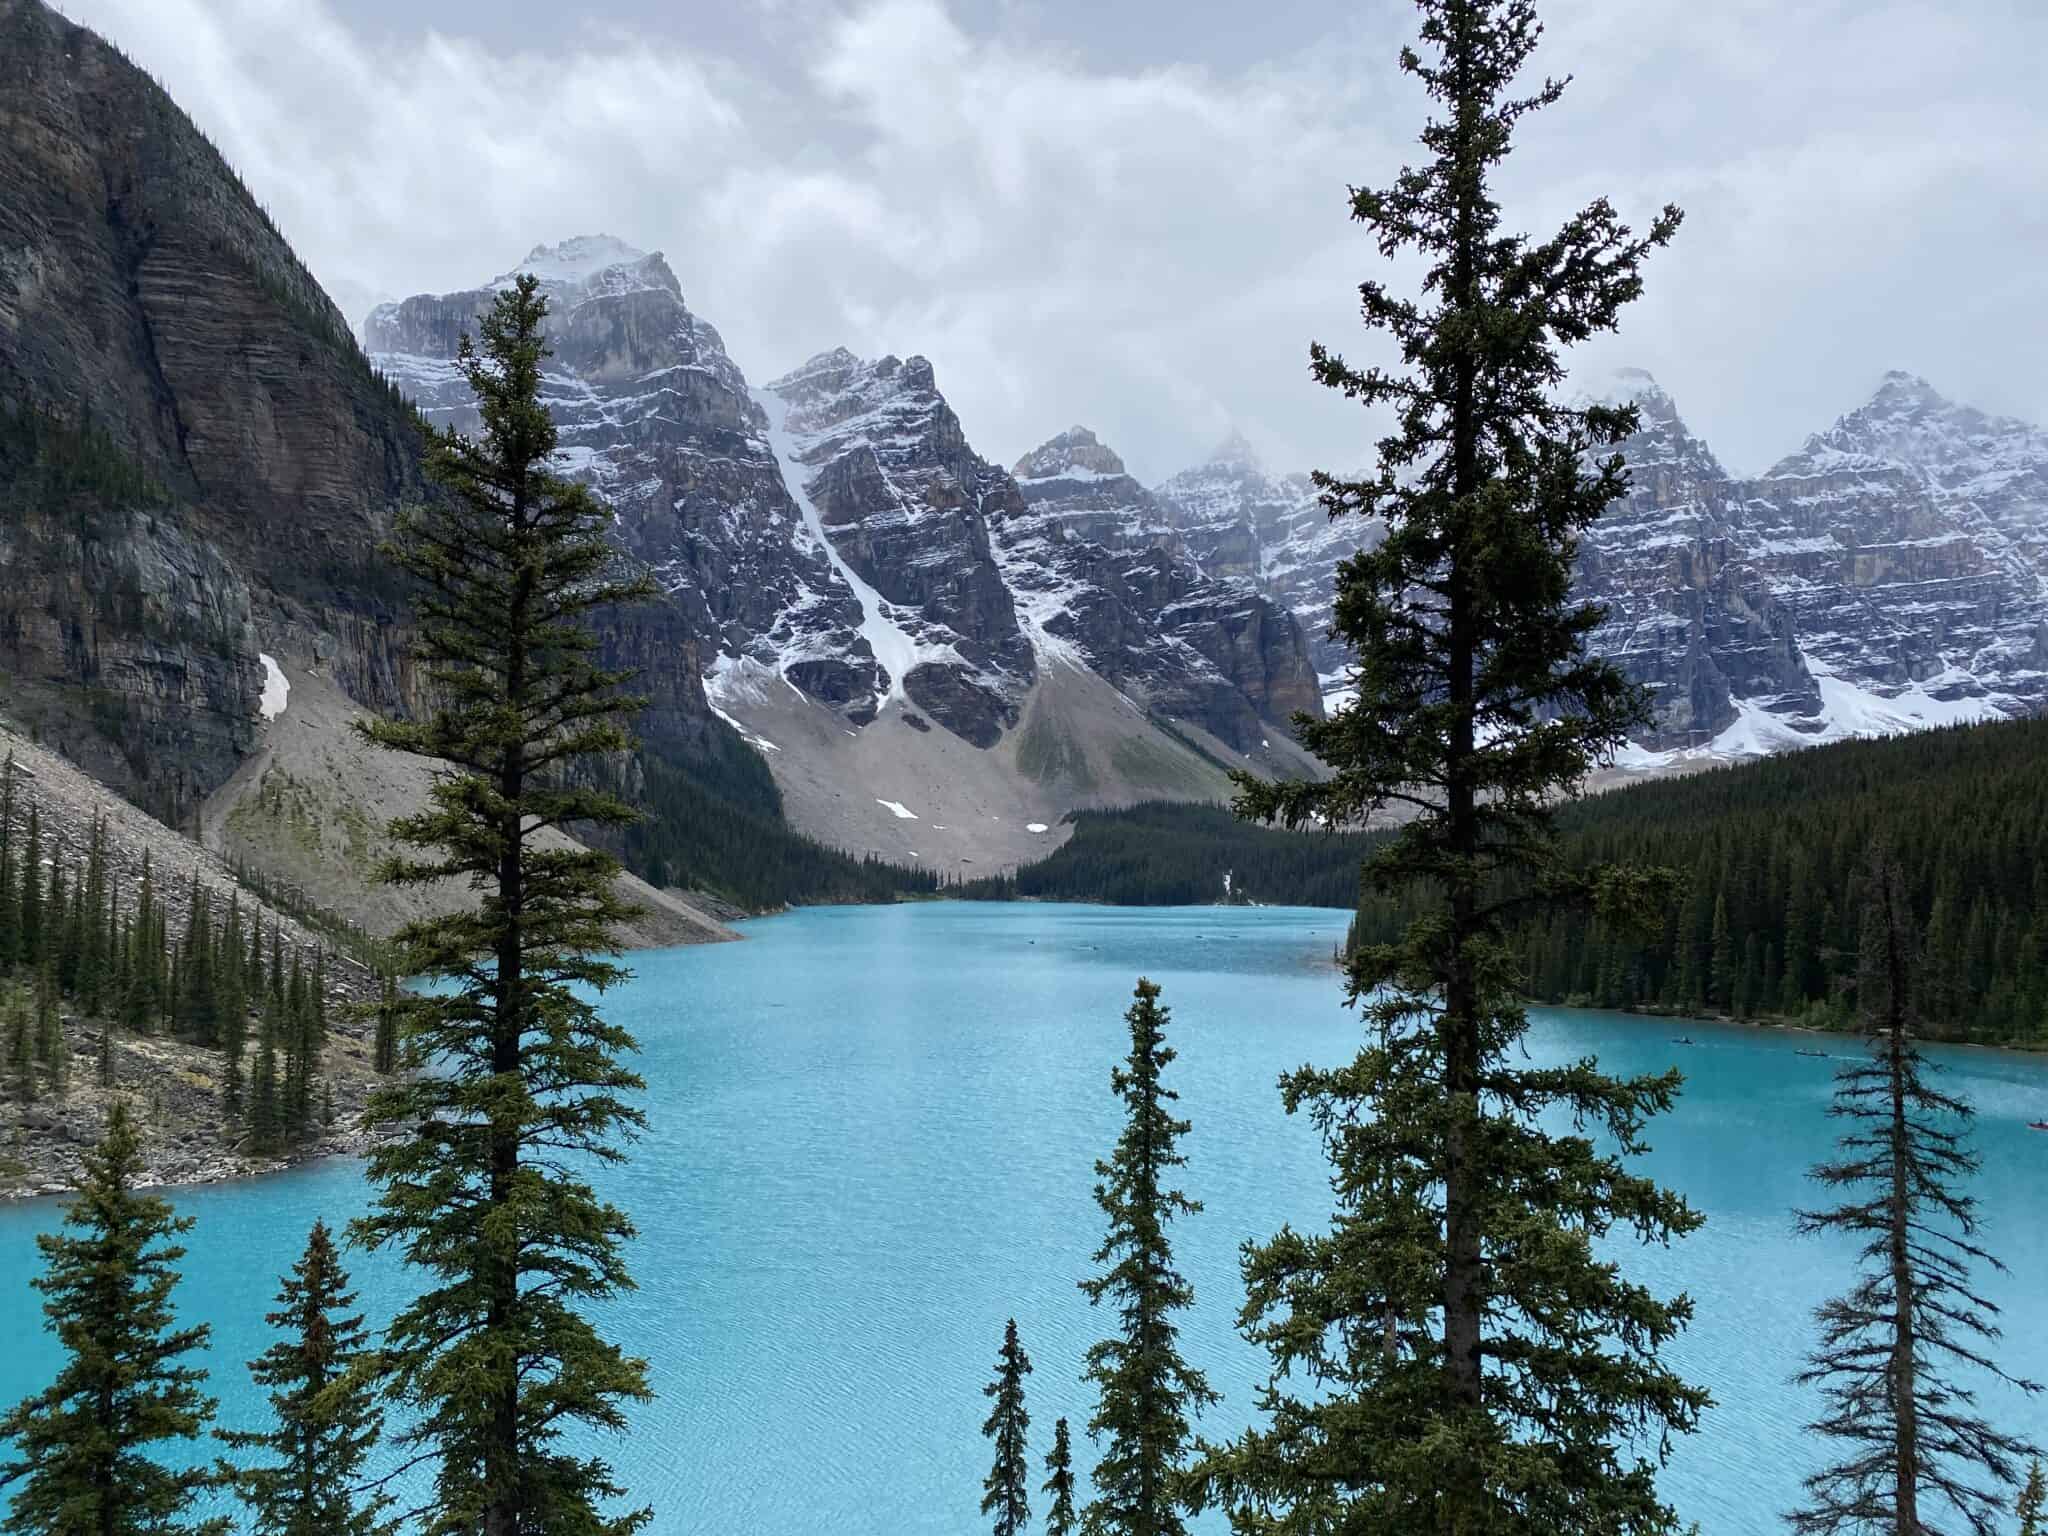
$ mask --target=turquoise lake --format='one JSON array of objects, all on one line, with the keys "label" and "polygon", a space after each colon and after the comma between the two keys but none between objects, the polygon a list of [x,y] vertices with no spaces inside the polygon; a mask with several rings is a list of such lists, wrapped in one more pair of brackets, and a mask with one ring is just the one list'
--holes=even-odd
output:
[{"label": "turquoise lake", "polygon": [[[605,1187],[641,1227],[631,1258],[642,1289],[607,1312],[606,1327],[649,1359],[658,1398],[607,1451],[663,1536],[940,1536],[979,1530],[986,1382],[1007,1316],[1015,1316],[1036,1369],[1028,1384],[1035,1461],[1066,1414],[1086,1459],[1081,1356],[1107,1322],[1075,1288],[1100,1234],[1091,1173],[1118,1125],[1107,1073],[1128,1046],[1121,1016],[1139,973],[1162,982],[1179,1058],[1168,1071],[1192,1126],[1185,1186],[1207,1208],[1175,1229],[1179,1255],[1198,1292],[1183,1343],[1225,1399],[1201,1424],[1219,1438],[1245,1423],[1264,1358],[1236,1335],[1239,1243],[1327,1216],[1323,1158],[1309,1125],[1284,1115],[1273,1082],[1285,1068],[1347,1058],[1359,1036],[1329,960],[1345,917],[1330,911],[922,904],[807,911],[747,925],[748,942],[632,956],[637,978],[607,1004],[641,1039],[650,1131]],[[1528,1050],[1539,1061],[1592,1052],[1619,1073],[1682,1066],[1689,1081],[1677,1112],[1652,1127],[1649,1167],[1708,1215],[1704,1231],[1670,1250],[1627,1250],[1635,1273],[1696,1297],[1697,1319],[1671,1358],[1719,1399],[1699,1434],[1677,1446],[1662,1487],[1709,1536],[1776,1530],[1816,1452],[1799,1428],[1814,1405],[1788,1382],[1810,1337],[1809,1309],[1850,1275],[1845,1249],[1792,1235],[1791,1209],[1815,1198],[1804,1172],[1828,1150],[1832,1062],[1795,1055],[1814,1039],[1693,1023],[1687,1048],[1660,1022],[1546,1009],[1536,1015]],[[267,1180],[175,1192],[180,1211],[195,1217],[181,1315],[214,1324],[213,1364],[224,1424],[248,1424],[260,1400],[240,1364],[268,1343],[261,1316],[316,1214],[339,1225],[364,1206],[357,1166],[331,1163]],[[2048,1381],[2048,1138],[2023,1122],[2048,1115],[2048,1061],[1961,1049],[1932,1051],[1980,1113],[1982,1240],[2011,1267],[1982,1285],[2006,1310],[2006,1357],[2017,1371]],[[27,1285],[57,1205],[0,1206],[0,1287],[9,1346],[0,1356],[0,1403],[45,1384],[57,1358]],[[1982,1405],[2008,1426],[2048,1440],[2048,1404],[1987,1386]],[[404,1281],[395,1264],[355,1255],[356,1279],[372,1318],[389,1311]]]}]

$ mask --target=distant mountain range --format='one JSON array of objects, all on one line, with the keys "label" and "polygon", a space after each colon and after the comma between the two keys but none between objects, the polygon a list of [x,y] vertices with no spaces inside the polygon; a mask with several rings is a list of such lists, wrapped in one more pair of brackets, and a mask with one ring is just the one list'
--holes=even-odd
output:
[{"label": "distant mountain range", "polygon": [[[754,503],[714,485],[715,515],[672,528],[673,512],[703,493],[642,472],[652,440],[703,431],[717,391],[672,384],[698,336],[727,395],[745,390],[709,327],[690,318],[664,262],[599,235],[536,248],[522,265],[546,277],[561,306],[558,409],[574,434],[569,460],[673,551],[644,550],[710,609],[703,554],[738,542],[778,567],[774,582],[748,584],[752,615],[721,611],[712,693],[755,663],[860,716],[896,691],[978,746],[993,744],[1046,663],[1079,664],[1244,753],[1301,709],[1346,693],[1349,655],[1328,633],[1336,565],[1379,530],[1328,519],[1306,474],[1271,475],[1236,435],[1205,461],[1149,489],[1085,426],[1062,432],[1002,473],[971,452],[924,359],[861,361],[842,350],[822,355],[753,397],[786,431],[746,439],[758,457],[775,438],[785,494]],[[1911,375],[1887,374],[1870,400],[1754,480],[1730,477],[1649,374],[1625,369],[1586,394],[1638,404],[1641,429],[1622,447],[1634,484],[1585,540],[1579,591],[1611,610],[1594,643],[1655,694],[1655,723],[1623,757],[1623,766],[1651,768],[1694,754],[1741,756],[1850,735],[2035,711],[2048,691],[2048,433],[1952,404]],[[489,290],[380,307],[364,327],[375,360],[438,414],[461,414],[446,389],[451,310],[470,314]],[[586,352],[588,339],[615,333],[610,314],[644,286],[675,307],[675,347]],[[766,531],[731,510],[786,499],[808,510]]]},{"label": "distant mountain range", "polygon": [[[843,846],[908,860],[1004,864],[1043,851],[1046,832],[1074,807],[1154,797],[1217,798],[1234,766],[1287,774],[1315,771],[1290,738],[1293,714],[1322,712],[1311,636],[1282,591],[1212,563],[1178,532],[1182,509],[1147,493],[1089,433],[1065,433],[1009,472],[977,454],[927,360],[824,351],[785,376],[752,386],[710,323],[691,312],[665,259],[600,234],[537,247],[514,269],[539,275],[551,304],[546,395],[561,427],[563,467],[589,481],[616,508],[619,541],[651,568],[694,629],[708,705],[767,756],[796,824]],[[378,306],[361,328],[371,361],[435,422],[470,423],[474,407],[452,362],[460,334],[509,276],[467,290]]]},{"label": "distant mountain range", "polygon": [[[378,306],[355,337],[238,179],[167,96],[114,50],[34,0],[0,2],[0,199],[0,563],[0,663],[10,712],[137,801],[177,818],[217,792],[277,728],[258,707],[270,665],[319,674],[361,708],[414,706],[404,588],[375,553],[397,505],[429,493],[410,419],[471,420],[457,339],[514,271],[535,271],[552,301],[547,399],[561,427],[561,465],[607,497],[622,551],[656,575],[663,600],[604,623],[607,659],[641,671],[647,751],[746,807],[851,851],[975,875],[1043,853],[1067,810],[1147,798],[1218,799],[1230,769],[1314,773],[1289,724],[1344,697],[1350,657],[1327,633],[1336,565],[1379,530],[1326,518],[1306,475],[1270,473],[1242,440],[1150,488],[1086,427],[1065,430],[1006,469],[978,454],[927,360],[824,351],[785,377],[752,383],[663,257],[601,234],[545,245],[477,287]],[[1755,480],[1729,477],[1647,374],[1623,373],[1597,391],[1641,405],[1642,430],[1623,447],[1635,484],[1585,541],[1580,590],[1611,609],[1594,643],[1655,691],[1656,720],[1622,766],[1655,769],[1693,754],[1744,755],[1831,737],[2037,710],[2048,691],[2048,433],[1947,403],[1919,379],[1889,374],[1871,400]]]}]

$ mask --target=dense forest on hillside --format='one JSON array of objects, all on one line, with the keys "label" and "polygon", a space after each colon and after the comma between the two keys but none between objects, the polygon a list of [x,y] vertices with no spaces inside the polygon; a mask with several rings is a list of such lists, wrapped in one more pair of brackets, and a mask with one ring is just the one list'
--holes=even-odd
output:
[{"label": "dense forest on hillside", "polygon": [[[1873,841],[1888,842],[1902,867],[1925,968],[1918,1004],[1931,1035],[2048,1046],[2048,720],[2028,720],[1837,744],[1616,791],[1572,804],[1558,817],[1567,857],[1576,866],[1621,860],[1675,868],[1688,878],[1660,933],[1645,943],[1578,913],[1554,913],[1519,932],[1532,997],[1555,1003],[1787,1018],[1824,1027],[1846,1027],[1852,1018],[1864,871]],[[1353,928],[1354,942],[1388,940],[1405,921],[1399,899],[1367,894]]]},{"label": "dense forest on hillside", "polygon": [[1360,867],[1373,839],[1357,834],[1293,833],[1241,822],[1223,807],[1171,802],[1149,802],[1125,809],[1076,811],[1067,818],[1075,828],[1071,839],[1047,858],[1006,875],[968,883],[947,894],[982,900],[1038,899],[1132,905],[1184,905],[1228,902],[1349,908],[1357,902]]},{"label": "dense forest on hillside", "polygon": [[81,850],[44,828],[39,803],[19,790],[20,775],[11,755],[0,766],[0,1035],[6,1091],[24,1105],[45,1094],[62,1099],[69,1089],[74,1047],[63,1035],[66,1006],[94,1028],[96,1077],[103,1088],[114,1083],[114,1030],[135,1038],[162,1036],[220,1052],[224,1106],[251,1150],[281,1152],[314,1136],[317,1116],[332,1122],[332,1090],[318,1079],[322,1047],[327,1037],[330,988],[325,950],[304,951],[233,895],[225,902],[192,871],[181,889],[159,887],[147,852],[128,891],[101,818]]}]

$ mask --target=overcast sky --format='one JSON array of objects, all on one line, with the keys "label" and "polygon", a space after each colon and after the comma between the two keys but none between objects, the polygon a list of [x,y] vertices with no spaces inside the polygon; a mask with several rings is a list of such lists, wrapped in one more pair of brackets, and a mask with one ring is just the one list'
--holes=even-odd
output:
[{"label": "overcast sky", "polygon": [[[1346,185],[1383,183],[1413,151],[1422,98],[1392,66],[1416,13],[1399,0],[95,0],[61,0],[64,11],[115,39],[213,136],[352,320],[380,299],[481,284],[540,242],[599,230],[667,254],[687,297],[757,384],[832,346],[928,356],[977,449],[1006,463],[1070,423],[1090,424],[1148,481],[1195,461],[1235,425],[1280,469],[1368,462],[1372,425],[1305,375],[1311,338],[1365,355],[1351,299],[1379,259],[1348,215]],[[1542,66],[1577,77],[1562,103],[1528,122],[1505,184],[1509,219],[1536,234],[1602,192],[1638,222],[1675,200],[1688,220],[1615,337],[1583,350],[1587,367],[1646,366],[1733,471],[1757,471],[1866,397],[1887,367],[1920,372],[1954,399],[2048,423],[2048,5],[2035,0],[1548,0]]]}]

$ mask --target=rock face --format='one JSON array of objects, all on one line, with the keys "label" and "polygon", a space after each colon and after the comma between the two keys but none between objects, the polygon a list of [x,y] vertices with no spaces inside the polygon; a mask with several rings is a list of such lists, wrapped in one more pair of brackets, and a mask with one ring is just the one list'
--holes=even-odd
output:
[{"label": "rock face", "polygon": [[1328,635],[1337,563],[1357,549],[1377,542],[1381,531],[1376,524],[1330,520],[1306,474],[1270,475],[1244,437],[1233,433],[1203,464],[1177,474],[1156,490],[1189,555],[1212,577],[1239,582],[1269,596],[1299,618],[1322,691],[1331,696],[1344,689],[1350,658],[1347,649]]},{"label": "rock face", "polygon": [[1122,460],[1086,427],[1074,426],[1022,457],[1011,470],[1026,500],[1032,522],[1055,526],[1072,536],[1113,550],[1164,549],[1177,556],[1187,551],[1167,509],[1126,470]]},{"label": "rock face", "polygon": [[[865,360],[839,348],[753,390],[708,323],[690,313],[666,261],[603,235],[536,247],[515,270],[538,274],[551,301],[548,397],[561,428],[564,466],[590,480],[618,511],[620,540],[661,574],[696,626],[713,704],[747,715],[778,678],[863,731],[894,704],[919,728],[935,726],[987,750],[1017,725],[1045,660],[1084,667],[1243,752],[1318,698],[1301,631],[1284,608],[1234,583],[1214,581],[1186,559],[1170,514],[1089,431],[1076,427],[1025,458],[1014,477],[976,454],[924,358]],[[371,356],[437,420],[468,422],[469,396],[450,365],[460,334],[509,274],[480,289],[380,306],[364,323]]]},{"label": "rock face", "polygon": [[[2048,432],[1952,404],[1912,375],[1889,373],[1870,401],[1753,481],[1730,477],[1648,373],[1624,369],[1588,396],[1636,403],[1640,430],[1621,447],[1633,484],[1588,533],[1581,548],[1578,592],[1610,610],[1592,645],[1652,691],[1654,721],[1627,759],[1644,767],[1684,754],[1743,755],[1845,736],[2037,710],[2048,696]],[[1326,687],[1340,685],[1347,657],[1326,634],[1337,563],[1374,532],[1325,520],[1306,479],[1269,477],[1238,439],[1157,489],[1188,551],[1207,573],[1276,597],[1302,618]]]},{"label": "rock face", "polygon": [[1898,372],[1887,374],[1873,397],[1744,488],[1756,562],[1797,611],[1802,646],[1819,668],[1868,691],[1916,690],[1952,700],[1978,699],[2002,709],[2041,701],[2048,685],[2048,432],[1951,404],[1920,379]]},{"label": "rock face", "polygon": [[1632,469],[1633,489],[1590,532],[1582,559],[1580,589],[1612,609],[1594,644],[1654,691],[1657,722],[1641,743],[1651,754],[1701,750],[1736,755],[1842,736],[2032,711],[2048,692],[2048,434],[1951,404],[1909,374],[1889,373],[1868,402],[1754,480],[1731,480],[1684,425],[1671,398],[1641,371],[1627,371],[1604,392],[1639,405],[1640,431],[1620,449]]},{"label": "rock face", "polygon": [[[767,419],[715,330],[688,310],[679,283],[660,255],[640,252],[606,235],[538,247],[514,270],[539,274],[551,308],[544,392],[558,425],[560,466],[589,481],[616,510],[619,541],[652,568],[682,618],[677,644],[694,648],[716,678],[719,660],[787,666],[788,676],[814,697],[859,712],[878,688],[876,660],[859,630],[860,606],[821,546],[808,538],[766,438]],[[460,338],[511,275],[478,289],[379,306],[364,321],[364,338],[377,364],[438,424],[472,425],[476,415],[468,387],[452,365]]]},{"label": "rock face", "polygon": [[1239,752],[1251,752],[1299,711],[1321,717],[1319,692],[1302,625],[1285,607],[1242,582],[1208,576],[1188,554],[1167,508],[1126,474],[1120,460],[1084,428],[1074,428],[1025,456],[1015,468],[1025,510],[998,525],[997,546],[1027,624],[1047,654],[1086,666],[1173,718],[1196,722]]},{"label": "rock face", "polygon": [[1703,744],[1735,720],[1738,698],[1768,712],[1809,713],[1820,706],[1819,692],[1796,639],[1793,613],[1751,558],[1751,542],[1742,515],[1743,489],[1729,478],[1704,442],[1688,432],[1672,401],[1645,372],[1625,369],[1597,393],[1603,398],[1635,401],[1640,429],[1621,449],[1631,470],[1631,491],[1608,508],[1581,543],[1578,592],[1607,606],[1608,614],[1591,645],[1654,693],[1657,722],[1646,743],[1653,747]]},{"label": "rock face", "polygon": [[1021,701],[1035,678],[1036,660],[991,545],[990,524],[1020,506],[1014,482],[970,449],[958,419],[937,389],[930,363],[920,357],[864,361],[841,348],[815,357],[762,391],[776,452],[816,535],[829,545],[843,576],[858,592],[866,633],[886,675],[885,697],[898,692],[939,724],[978,746],[990,747],[1018,720]]},{"label": "rock face", "polygon": [[[265,656],[333,681],[353,703],[384,714],[417,708],[405,580],[377,551],[399,505],[430,497],[417,418],[401,389],[374,368],[340,316],[217,153],[162,91],[104,42],[33,0],[0,0],[0,503],[0,663],[6,712],[144,807],[182,824],[259,744]],[[598,616],[604,663],[634,669],[651,705],[635,723],[649,750],[682,767],[745,749],[712,712],[703,692],[697,628],[684,598]],[[671,343],[659,274],[633,271],[563,339],[595,376],[643,369]],[[414,347],[451,346],[474,307],[418,304],[389,321]],[[712,362],[676,369],[678,387],[713,392],[725,383]],[[613,254],[572,250],[559,255],[556,282]],[[708,358],[716,336],[685,338]]]},{"label": "rock face", "polygon": [[404,403],[375,376],[340,317],[218,154],[162,91],[111,47],[34,0],[0,0],[0,497],[9,513],[0,523],[0,655],[11,711],[159,815],[181,816],[228,774],[253,737],[263,676],[259,648],[327,666],[365,701],[391,708],[410,684],[393,631],[390,583],[370,558],[395,505],[422,490],[416,441]]}]

